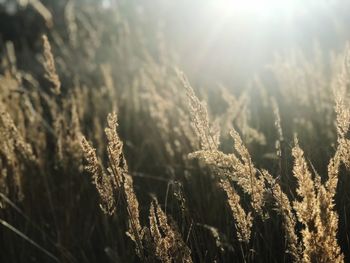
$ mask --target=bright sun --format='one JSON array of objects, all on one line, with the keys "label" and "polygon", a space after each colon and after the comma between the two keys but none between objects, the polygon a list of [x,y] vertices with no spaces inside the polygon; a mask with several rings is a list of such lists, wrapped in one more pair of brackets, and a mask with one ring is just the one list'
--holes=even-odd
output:
[{"label": "bright sun", "polygon": [[305,12],[306,9],[305,6],[306,1],[296,0],[236,0],[220,0],[213,2],[212,8],[216,11],[220,13],[225,16],[252,16],[260,18],[270,18],[282,16],[288,17],[298,15],[298,13]]}]

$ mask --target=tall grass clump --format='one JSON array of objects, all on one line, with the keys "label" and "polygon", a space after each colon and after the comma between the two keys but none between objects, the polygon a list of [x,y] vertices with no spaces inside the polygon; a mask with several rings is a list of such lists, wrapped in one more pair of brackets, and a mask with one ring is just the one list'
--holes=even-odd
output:
[{"label": "tall grass clump", "polygon": [[[105,8],[100,1],[37,1],[13,1],[19,13],[9,20],[22,34],[0,34],[0,262],[236,262],[348,262],[350,257],[349,226],[349,177],[350,161],[349,46],[342,52],[335,50],[330,56],[316,45],[307,56],[299,49],[274,56],[260,74],[252,75],[244,87],[232,87],[224,81],[211,89],[205,86],[220,80],[194,73],[178,57],[176,47],[171,47],[162,26],[147,4],[121,1],[111,8]],[[21,18],[37,28],[30,34],[24,33],[27,29]],[[4,4],[0,2],[0,17]],[[185,68],[186,74],[177,68]]]}]

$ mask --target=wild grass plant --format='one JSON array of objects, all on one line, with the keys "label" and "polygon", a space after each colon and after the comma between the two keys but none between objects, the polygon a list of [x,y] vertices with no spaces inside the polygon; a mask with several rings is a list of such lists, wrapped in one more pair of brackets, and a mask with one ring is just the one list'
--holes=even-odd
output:
[{"label": "wild grass plant", "polygon": [[106,10],[93,5],[78,5],[72,0],[61,10],[64,23],[55,25],[55,15],[39,1],[20,1],[23,6],[31,5],[46,31],[35,40],[36,50],[29,51],[10,41],[1,44],[0,83],[0,262],[273,262],[346,262],[350,258],[348,237],[349,197],[350,140],[349,136],[350,122],[349,85],[350,79],[349,48],[325,61],[324,55],[315,47],[314,59],[308,59],[299,52],[277,57],[267,68],[275,85],[260,76],[252,76],[250,87],[237,91],[223,85],[206,93],[178,68],[176,57],[158,37],[156,50],[149,48],[142,22],[132,16],[134,11],[121,4],[119,9]]}]

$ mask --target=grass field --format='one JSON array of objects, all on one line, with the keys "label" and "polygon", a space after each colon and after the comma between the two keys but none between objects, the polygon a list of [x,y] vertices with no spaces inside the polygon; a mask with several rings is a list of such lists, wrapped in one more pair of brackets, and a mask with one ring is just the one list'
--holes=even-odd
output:
[{"label": "grass field", "polygon": [[[346,35],[340,33],[341,17],[331,17],[337,26],[326,29],[335,36],[331,45],[320,40],[289,48],[290,43],[278,42],[272,35],[270,44],[243,42],[255,39],[247,31],[239,34],[222,31],[227,38],[217,40],[216,49],[193,47],[211,34],[190,32],[190,28],[198,27],[195,21],[190,25],[191,6],[183,12],[179,3],[175,14],[165,12],[167,6],[175,9],[170,2],[139,3],[135,1],[74,1],[12,1],[16,9],[12,12],[10,1],[0,2],[0,262],[300,262],[346,262],[350,260],[349,224],[350,208],[350,136],[350,50]],[[240,37],[242,42],[230,50],[228,42]],[[168,24],[182,24],[178,30]],[[253,27],[242,22],[244,30]],[[227,29],[227,21],[219,21]],[[249,53],[248,48],[254,48],[254,54]]]}]

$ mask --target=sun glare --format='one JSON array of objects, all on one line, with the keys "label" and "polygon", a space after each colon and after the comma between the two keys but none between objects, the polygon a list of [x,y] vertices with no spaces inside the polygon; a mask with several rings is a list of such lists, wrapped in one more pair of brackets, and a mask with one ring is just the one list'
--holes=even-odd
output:
[{"label": "sun glare", "polygon": [[276,0],[248,0],[244,1],[238,0],[221,0],[215,2],[213,7],[215,11],[225,16],[253,16],[257,18],[273,18],[282,16],[287,17],[294,16],[301,12],[305,12],[305,5],[299,0],[286,0],[282,1]]}]

